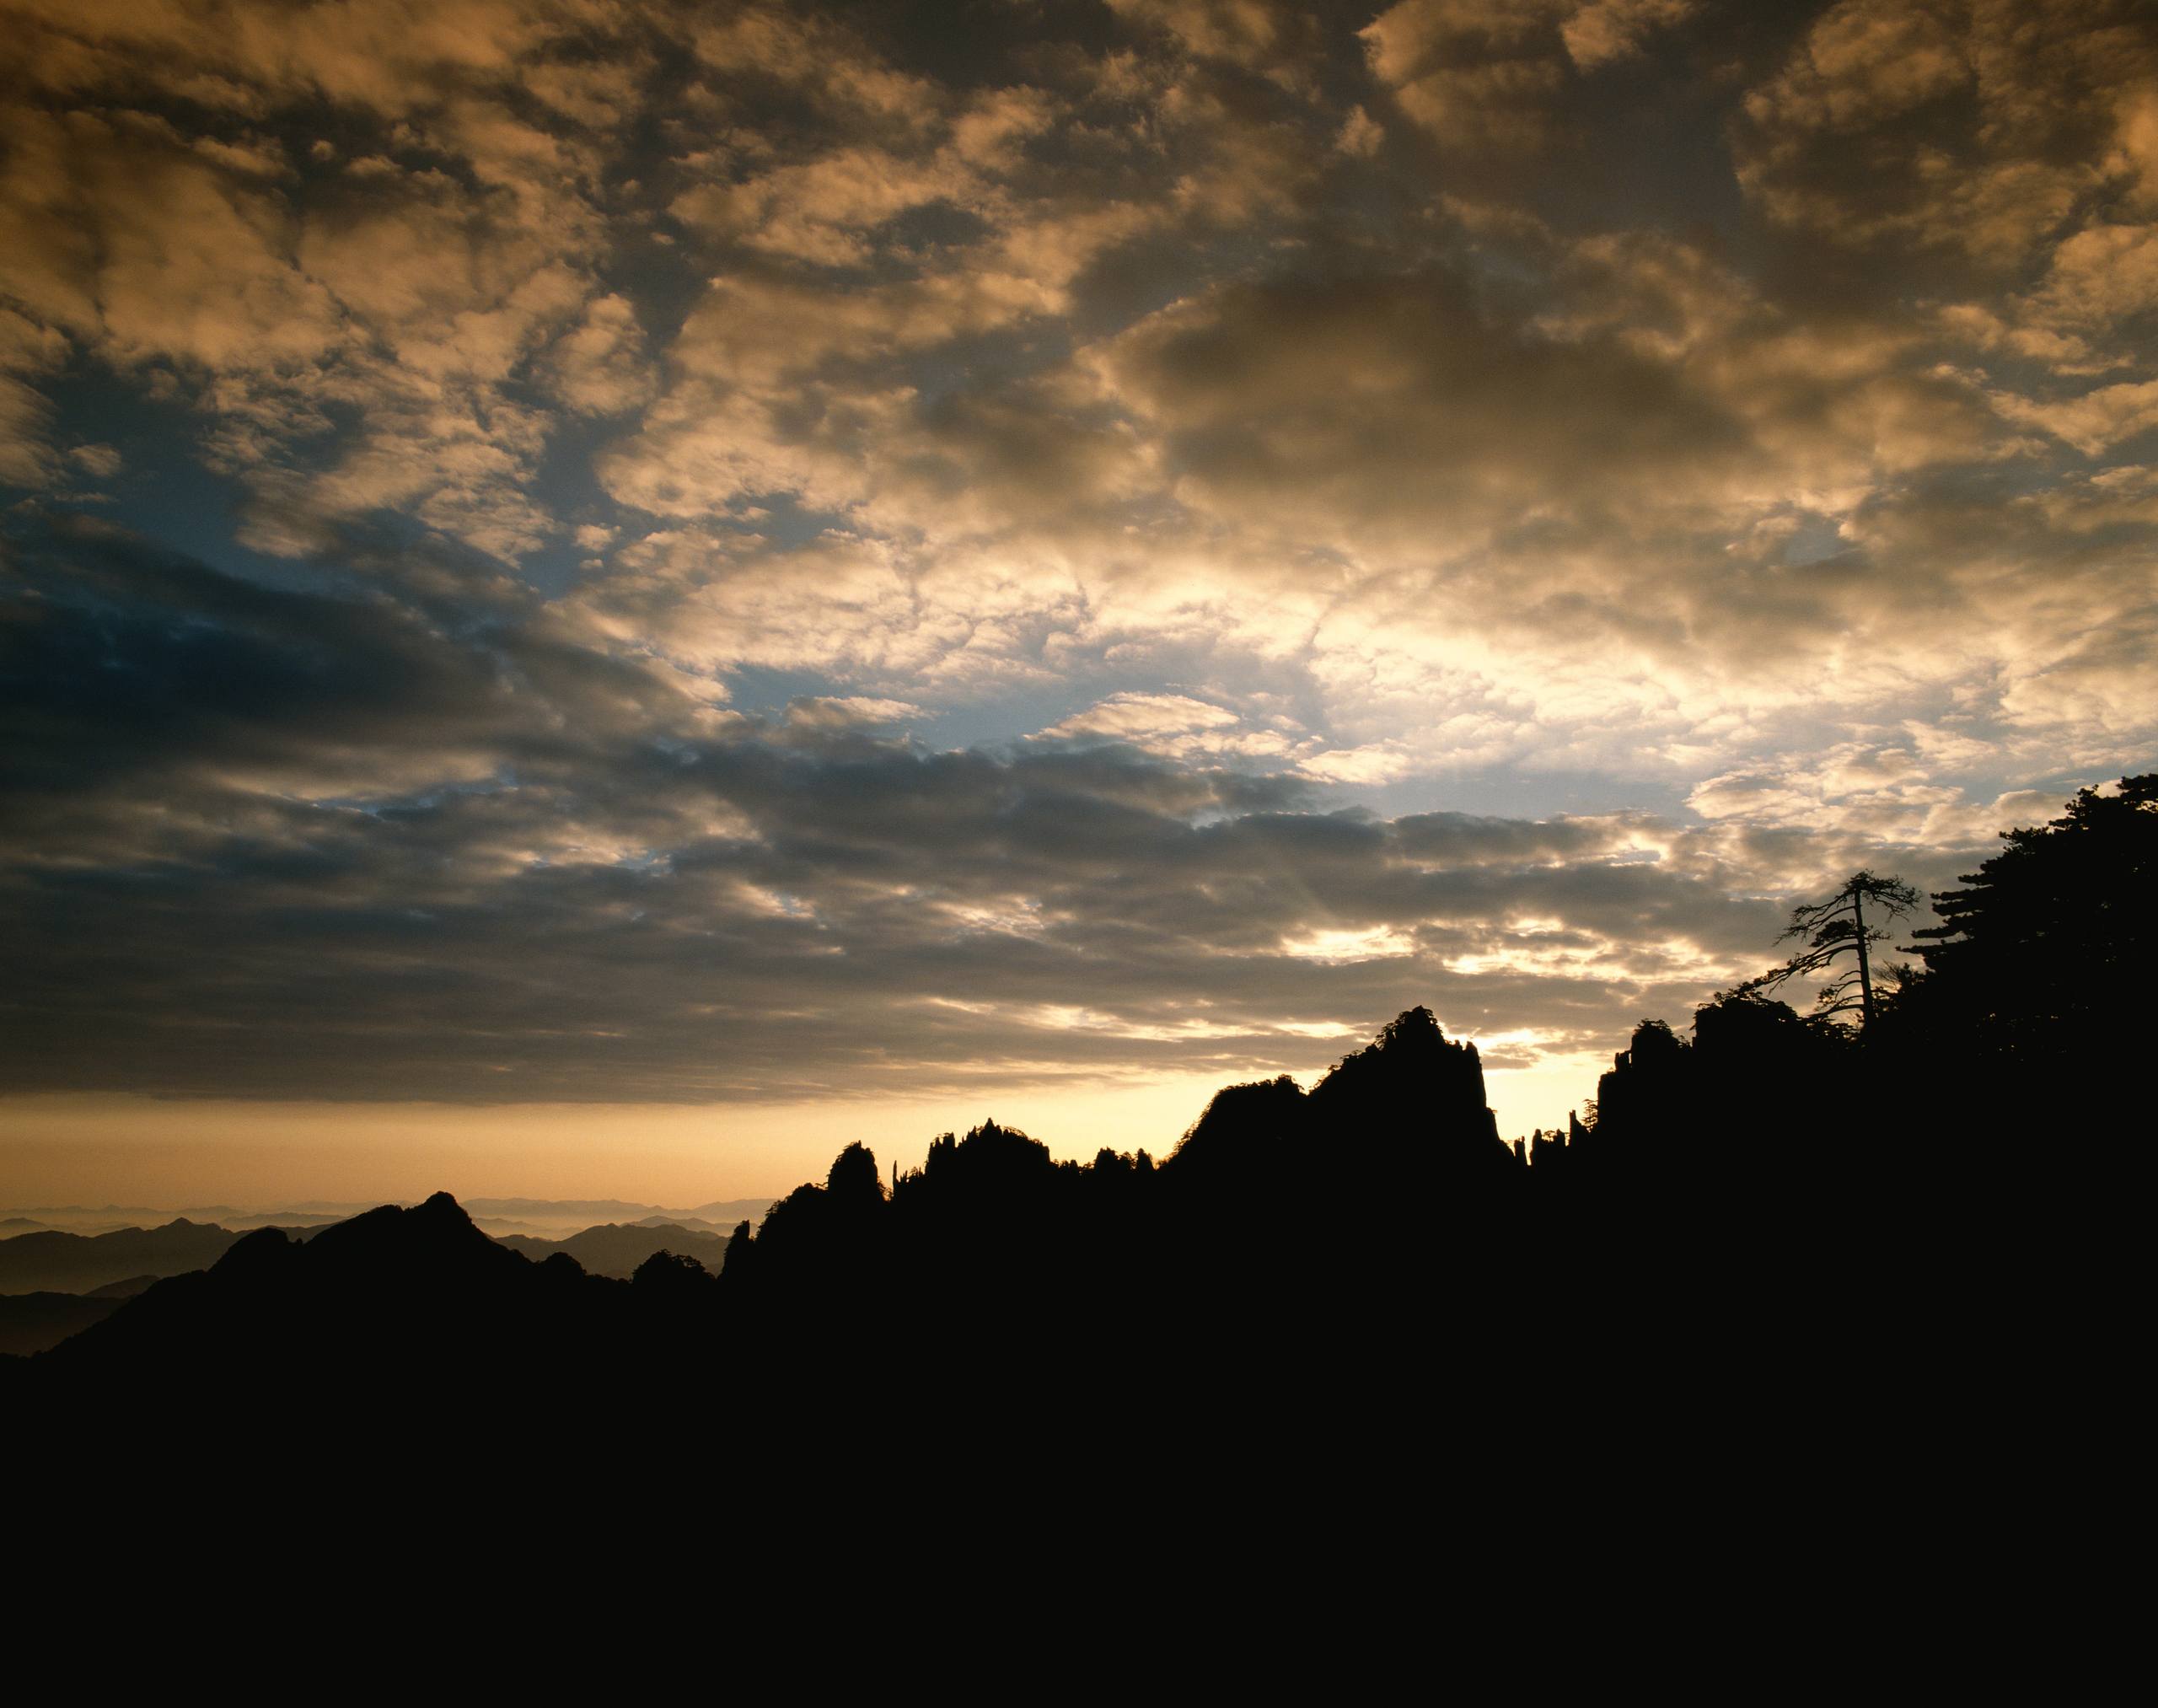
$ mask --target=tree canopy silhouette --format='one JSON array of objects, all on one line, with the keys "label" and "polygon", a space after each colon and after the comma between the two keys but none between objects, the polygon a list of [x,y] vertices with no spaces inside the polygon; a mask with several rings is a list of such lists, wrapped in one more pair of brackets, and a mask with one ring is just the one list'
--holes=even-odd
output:
[{"label": "tree canopy silhouette", "polygon": [[2142,1004],[2132,995],[2151,976],[2158,944],[2158,773],[2123,778],[2112,792],[2086,787],[2069,803],[2063,816],[2043,825],[2002,832],[2003,850],[1932,900],[1942,924],[1913,932],[1925,969],[1913,996],[1935,1031],[1959,1029],[1970,1045],[2010,1055],[2053,1055],[2085,1051],[2126,1031]]}]

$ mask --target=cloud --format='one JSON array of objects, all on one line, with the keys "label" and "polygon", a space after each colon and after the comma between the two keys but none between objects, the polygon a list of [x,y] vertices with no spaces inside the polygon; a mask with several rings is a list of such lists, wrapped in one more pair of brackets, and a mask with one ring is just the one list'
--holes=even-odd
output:
[{"label": "cloud", "polygon": [[876,126],[900,134],[913,130],[937,101],[937,91],[932,83],[890,66],[854,31],[834,19],[806,9],[776,5],[747,5],[716,17],[698,19],[690,35],[698,61],[720,73],[772,80],[812,96],[831,118],[843,124]]},{"label": "cloud", "polygon": [[[0,454],[13,708],[1,903],[38,921],[45,978],[73,991],[9,1071],[96,1077],[92,1039],[124,1034],[139,1084],[441,1090],[503,1068],[535,1094],[738,1096],[1006,1058],[1065,1075],[1343,1039],[1410,1000],[1557,1054],[1745,969],[1777,901],[1871,862],[1939,880],[2010,811],[2151,759],[2158,503],[2147,448],[2157,121],[2148,34],[2124,4],[2010,10],[1856,0],[1780,20],[1656,0],[1409,0],[1370,16],[1235,0],[980,13],[958,35],[858,8],[490,0],[279,8],[16,0],[19,96],[0,118]],[[64,931],[104,959],[62,975]]]},{"label": "cloud", "polygon": [[1443,142],[1468,149],[1532,147],[1544,138],[1570,66],[1557,24],[1558,8],[1549,5],[1513,6],[1486,0],[1401,0],[1361,31],[1372,73],[1412,121]]},{"label": "cloud", "polygon": [[[923,397],[894,358],[945,342],[944,299],[918,282],[856,290],[727,282],[684,330],[677,391],[602,463],[611,491],[653,513],[723,524],[780,491],[846,520],[813,549],[687,528],[658,534],[588,600],[701,669],[754,661],[856,673],[879,691],[909,691],[898,670],[947,682],[1045,678],[1084,658],[1134,658],[1200,633],[1259,657],[1302,656],[1325,715],[1235,739],[1362,786],[1527,758],[1585,765],[1730,758],[1763,735],[1759,719],[1833,704],[1892,721],[1977,657],[2002,658],[2031,638],[2027,610],[2004,623],[1998,577],[2069,550],[2057,528],[1995,535],[1980,561],[1922,548],[1899,514],[1932,526],[1952,492],[2032,452],[2034,416],[1942,362],[1930,325],[1796,314],[1694,246],[1646,236],[1556,241],[1506,258],[1527,299],[1479,291],[1473,258],[1391,274],[1291,274],[1201,289],[1018,383]],[[2133,601],[2143,582],[2120,561],[2114,596]],[[760,346],[745,330],[802,328]]]},{"label": "cloud", "polygon": [[1044,734],[1054,737],[1098,736],[1114,740],[1202,733],[1234,727],[1240,720],[1234,712],[1181,695],[1164,694],[1121,694],[1050,727]]},{"label": "cloud", "polygon": [[1036,739],[1087,744],[1103,742],[1128,744],[1151,754],[1184,760],[1246,761],[1280,767],[1314,745],[1310,737],[1293,719],[1275,712],[1253,715],[1181,694],[1126,692],[1114,695],[1041,731]]},{"label": "cloud", "polygon": [[61,365],[65,355],[65,340],[54,330],[39,326],[22,315],[0,309],[0,481],[30,488],[45,487],[55,477],[58,465],[51,438],[51,407],[37,382]]},{"label": "cloud", "polygon": [[1592,3],[1576,6],[1559,27],[1569,56],[1586,72],[1638,56],[1656,31],[1686,19],[1697,9],[1694,0],[1592,0]]},{"label": "cloud", "polygon": [[[586,303],[599,222],[589,203],[594,157],[569,117],[551,132],[513,112],[520,70],[604,13],[567,4],[423,8],[385,3],[258,15],[234,30],[211,8],[178,4],[52,13],[31,6],[30,72],[50,100],[12,107],[5,124],[12,169],[0,201],[0,288],[36,322],[109,365],[191,397],[211,418],[207,458],[253,491],[250,543],[279,552],[314,548],[343,519],[387,505],[500,559],[532,551],[556,531],[529,496],[544,425],[504,389]],[[635,341],[599,307],[561,344],[556,373],[578,408],[635,401]],[[165,109],[130,105],[132,96],[163,80],[209,111],[191,135]],[[307,132],[327,98],[373,146],[343,150]],[[550,78],[558,102],[600,102],[608,78]],[[352,440],[331,447],[333,425],[349,421]]]},{"label": "cloud", "polygon": [[1959,251],[1993,274],[2019,265],[2107,184],[2106,142],[2115,130],[2114,100],[2146,83],[2158,59],[2133,5],[2106,0],[2052,8],[2027,19],[2010,7],[1941,7],[1920,0],[1845,0],[1821,12],[1779,69],[1746,94],[1737,138],[1738,180],[1774,218],[1846,244],[1906,244]]},{"label": "cloud", "polygon": [[[1293,786],[1109,747],[935,753],[865,730],[914,708],[873,702],[803,702],[779,725],[712,709],[627,658],[606,662],[537,618],[486,636],[452,638],[393,604],[255,588],[94,528],[75,527],[8,611],[22,672],[11,674],[8,908],[24,943],[4,1066],[12,1085],[341,1096],[723,1098],[958,1075],[990,1058],[1068,1074],[1137,1061],[1205,1067],[1321,1022],[1350,1034],[1412,999],[1436,1000],[1457,1030],[1518,1032],[1556,1052],[1615,1036],[1640,1003],[1681,999],[1758,958],[1774,909],[1728,898],[1763,869],[1678,826],[1621,818],[1528,821],[1433,813],[1393,819],[1297,808]],[[1104,712],[1119,728],[1222,725],[1199,701]],[[1081,1028],[1028,1018],[1076,1008],[1103,1018]],[[78,927],[93,910],[103,921],[87,959]],[[180,610],[192,638],[175,646],[165,613]]]},{"label": "cloud", "polygon": [[2053,253],[2048,277],[2038,295],[2038,303],[2049,318],[2078,324],[2107,325],[2158,309],[2158,230],[2150,226],[2105,223],[2086,228],[2062,242]]},{"label": "cloud", "polygon": [[2000,394],[1994,398],[1994,407],[2010,419],[2039,427],[2089,455],[2097,455],[2114,444],[2158,426],[2158,381],[2123,383],[2098,388],[2080,395],[2048,403]]},{"label": "cloud", "polygon": [[1114,9],[1126,18],[1157,27],[1173,35],[1184,50],[1196,56],[1221,59],[1242,65],[1260,67],[1283,56],[1286,49],[1310,44],[1310,20],[1299,8],[1262,0],[1110,0]]},{"label": "cloud", "polygon": [[1096,357],[1116,398],[1153,424],[1175,458],[1172,476],[1188,501],[1246,515],[1286,502],[1369,524],[1413,514],[1420,525],[1455,513],[1457,534],[1581,480],[1624,481],[1645,464],[1711,466],[1729,454],[1730,422],[1711,402],[1673,384],[1669,369],[1602,341],[1550,340],[1477,306],[1461,278],[1440,271],[1405,277],[1296,279],[1233,287],[1191,298],[1134,327]]},{"label": "cloud", "polygon": [[605,26],[611,9],[599,0],[468,0],[452,7],[414,3],[414,0],[353,0],[333,8],[252,13],[239,20],[207,0],[11,0],[11,12],[29,36],[24,57],[31,81],[62,93],[140,70],[158,72],[201,105],[252,114],[268,101],[314,97],[357,105],[384,116],[400,117],[473,81],[502,76],[550,44]]},{"label": "cloud", "polygon": [[1475,152],[1532,151],[1552,142],[1567,122],[1562,103],[1584,75],[1637,56],[1657,33],[1683,20],[1697,9],[1689,0],[1400,0],[1359,32],[1372,72],[1409,120],[1443,145]]}]

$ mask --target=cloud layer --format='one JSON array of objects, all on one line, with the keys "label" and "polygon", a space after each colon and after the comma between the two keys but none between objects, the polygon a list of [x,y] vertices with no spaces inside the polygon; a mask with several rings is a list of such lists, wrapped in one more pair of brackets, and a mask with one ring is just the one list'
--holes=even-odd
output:
[{"label": "cloud layer", "polygon": [[1387,8],[1119,2],[981,9],[964,38],[908,8],[497,0],[297,7],[0,0],[16,52],[0,112],[0,630],[8,707],[0,901],[26,951],[0,1055],[13,1087],[463,1098],[793,1097],[844,1087],[1312,1057],[1412,1001],[1522,1061],[1607,1049],[1642,1012],[1675,1011],[1761,959],[1782,907],[1861,861],[1943,883],[2003,824],[2045,816],[2069,787],[2152,764],[2158,680],[2158,41],[2127,0],[2042,8],[1857,0],[1788,13],[1688,0],[1409,0]]}]

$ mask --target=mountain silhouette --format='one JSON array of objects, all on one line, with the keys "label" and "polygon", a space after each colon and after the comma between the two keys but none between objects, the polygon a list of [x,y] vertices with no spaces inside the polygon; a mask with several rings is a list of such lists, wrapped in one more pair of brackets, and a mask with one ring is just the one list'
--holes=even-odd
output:
[{"label": "mountain silhouette", "polygon": [[[1868,1022],[1801,1014],[1745,984],[1699,1007],[1687,1030],[1645,1019],[1601,1078],[1594,1108],[1522,1145],[1499,1141],[1474,1045],[1448,1038],[1429,1008],[1406,1010],[1305,1090],[1286,1077],[1223,1088],[1165,1157],[1104,1148],[1082,1164],[994,1120],[933,1140],[922,1166],[888,1178],[864,1142],[729,1235],[613,1222],[580,1234],[595,1263],[641,1252],[629,1278],[589,1273],[568,1249],[534,1260],[488,1236],[446,1193],[294,1235],[172,1225],[127,1238],[21,1234],[0,1251],[115,1254],[111,1281],[146,1273],[145,1240],[223,1246],[208,1268],[164,1278],[35,1357],[0,1360],[6,1397],[49,1437],[116,1429],[156,1396],[158,1426],[212,1455],[274,1441],[315,1465],[386,1464],[432,1476],[452,1447],[466,1474],[549,1480],[569,1460],[755,1466],[797,1510],[781,1533],[826,1535],[832,1511],[1003,1512],[1055,1474],[1062,1490],[1144,1490],[1157,1507],[1244,1524],[1283,1486],[1394,1515],[1413,1534],[1442,1534],[1449,1500],[1496,1486],[1517,1499],[1597,1464],[1614,1488],[1684,1442],[1694,1466],[1755,1503],[1764,1442],[1793,1488],[1854,1474],[1854,1415],[1911,1406],[1996,1335],[2029,1335],[2057,1276],[2080,1274],[2062,1235],[2094,1225],[2089,1200],[2115,1169],[2134,1077],[2119,1054],[2066,1077],[2091,1027],[2123,1025],[2121,1006],[2075,982],[2096,925],[2053,929],[2072,901],[2145,941],[2158,780],[2127,779],[2123,808],[2075,813],[2059,854],[2035,831],[1984,866],[1924,972],[1885,974]],[[24,1307],[24,1345],[105,1300]],[[2069,1098],[2102,1142],[2065,1164],[2058,1141]]]},{"label": "mountain silhouette", "polygon": [[447,1193],[411,1208],[384,1206],[301,1239],[269,1227],[236,1238],[211,1268],[159,1281],[102,1322],[54,1347],[38,1361],[61,1376],[178,1380],[243,1394],[270,1383],[316,1382],[429,1386],[469,1394],[484,1380],[513,1385],[541,1355],[559,1356],[572,1350],[580,1289],[616,1285],[588,1276],[567,1258],[535,1265],[486,1236]]}]

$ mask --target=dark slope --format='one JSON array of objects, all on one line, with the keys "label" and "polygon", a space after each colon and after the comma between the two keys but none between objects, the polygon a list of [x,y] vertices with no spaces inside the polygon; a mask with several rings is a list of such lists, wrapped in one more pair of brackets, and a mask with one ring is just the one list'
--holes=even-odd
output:
[{"label": "dark slope", "polygon": [[120,1280],[90,1290],[82,1297],[92,1299],[122,1300],[132,1297],[155,1285],[163,1277],[146,1274]]},{"label": "dark slope", "polygon": [[95,1297],[62,1292],[40,1292],[0,1297],[0,1355],[23,1356],[40,1352],[105,1319],[120,1308],[125,1300],[112,1297]]},{"label": "dark slope", "polygon": [[0,1355],[25,1356],[44,1351],[110,1317],[127,1301],[159,1282],[160,1276],[141,1274],[80,1293],[46,1292],[0,1295]]}]

